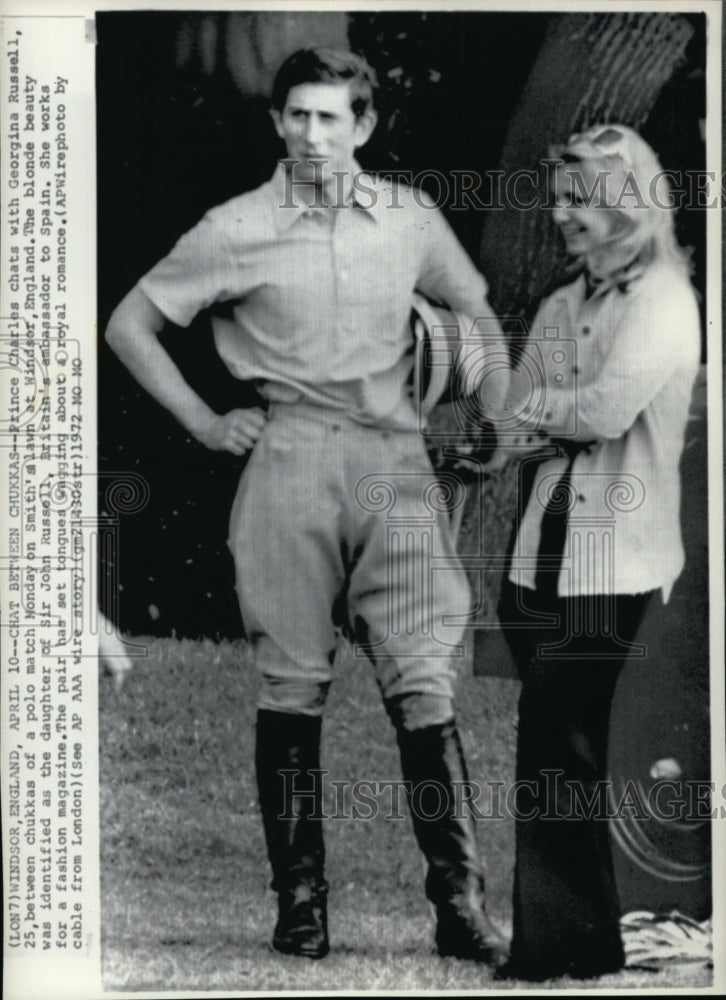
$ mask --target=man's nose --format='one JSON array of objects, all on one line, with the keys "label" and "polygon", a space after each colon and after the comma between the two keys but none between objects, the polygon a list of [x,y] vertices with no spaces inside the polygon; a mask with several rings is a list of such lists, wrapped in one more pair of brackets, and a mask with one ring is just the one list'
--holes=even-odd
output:
[{"label": "man's nose", "polygon": [[307,119],[305,133],[305,137],[308,142],[314,143],[321,137],[321,121],[314,115],[310,115]]},{"label": "man's nose", "polygon": [[556,205],[553,210],[552,216],[554,221],[558,225],[563,225],[569,220],[569,213],[567,209],[561,205]]}]

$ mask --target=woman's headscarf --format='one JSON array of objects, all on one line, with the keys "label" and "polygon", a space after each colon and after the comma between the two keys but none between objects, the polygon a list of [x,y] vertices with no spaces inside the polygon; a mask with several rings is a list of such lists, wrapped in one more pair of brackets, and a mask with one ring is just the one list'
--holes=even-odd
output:
[{"label": "woman's headscarf", "polygon": [[565,145],[552,149],[550,154],[566,167],[582,163],[585,191],[595,191],[593,203],[602,205],[602,210],[613,213],[614,223],[610,239],[582,262],[595,280],[607,287],[628,283],[655,259],[668,259],[688,270],[688,254],[679,247],[675,235],[673,200],[668,179],[655,153],[635,130],[619,124],[595,125],[584,132],[571,135]]}]

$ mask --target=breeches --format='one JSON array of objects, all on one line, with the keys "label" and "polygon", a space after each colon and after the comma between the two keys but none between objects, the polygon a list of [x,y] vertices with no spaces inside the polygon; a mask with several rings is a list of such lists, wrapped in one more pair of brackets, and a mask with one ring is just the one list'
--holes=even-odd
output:
[{"label": "breeches", "polygon": [[465,622],[471,606],[467,579],[454,551],[445,507],[420,434],[362,426],[336,412],[304,404],[276,404],[242,477],[231,514],[229,541],[236,568],[236,584],[243,621],[262,676],[260,708],[320,715],[332,677],[336,648],[341,633],[352,639],[357,655],[366,655],[374,665],[377,682],[388,705],[413,695],[429,702],[438,718],[426,718],[422,725],[450,718],[455,658],[461,655]]}]

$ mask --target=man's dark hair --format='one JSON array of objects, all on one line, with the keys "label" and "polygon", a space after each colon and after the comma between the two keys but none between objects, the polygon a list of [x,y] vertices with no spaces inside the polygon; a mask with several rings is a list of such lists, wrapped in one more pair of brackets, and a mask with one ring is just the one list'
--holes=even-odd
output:
[{"label": "man's dark hair", "polygon": [[289,91],[296,86],[307,83],[348,83],[350,87],[351,107],[356,117],[360,117],[373,107],[373,93],[377,85],[375,73],[363,57],[349,51],[323,47],[299,49],[286,59],[277,72],[272,91],[272,107],[281,112],[285,105]]}]

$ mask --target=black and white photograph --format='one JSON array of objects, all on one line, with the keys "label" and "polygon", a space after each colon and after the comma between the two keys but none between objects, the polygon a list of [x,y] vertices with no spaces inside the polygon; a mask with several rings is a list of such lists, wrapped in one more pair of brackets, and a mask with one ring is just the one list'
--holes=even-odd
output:
[{"label": "black and white photograph", "polygon": [[[22,16],[5,22],[4,215],[3,290],[3,560],[5,952],[43,981],[69,997],[75,987],[70,952],[86,955],[101,996],[369,993],[718,992],[723,983],[724,768],[721,277],[721,8],[707,0],[680,4],[251,4],[126,6],[82,11],[84,89],[58,71],[30,70]],[[6,977],[9,1000],[36,999],[16,981]]]}]

